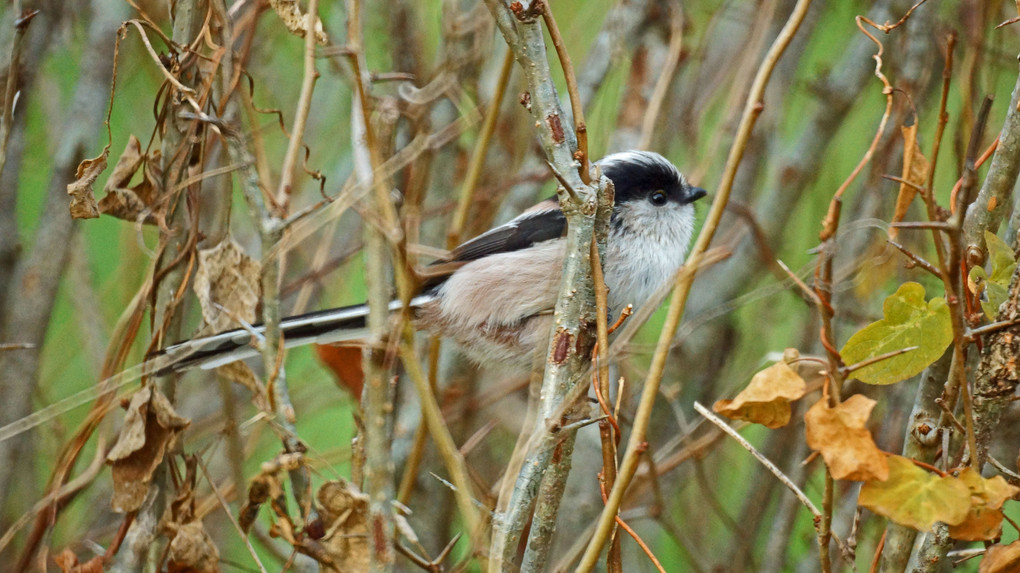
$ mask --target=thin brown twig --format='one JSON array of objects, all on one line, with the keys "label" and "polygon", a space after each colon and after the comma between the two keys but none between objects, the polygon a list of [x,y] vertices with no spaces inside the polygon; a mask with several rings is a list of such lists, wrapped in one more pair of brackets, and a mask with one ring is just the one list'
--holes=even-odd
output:
[{"label": "thin brown twig", "polygon": [[[639,535],[632,529],[620,515],[616,515],[616,524],[632,537],[660,573],[665,573],[665,570],[658,559],[652,551]],[[607,498],[605,483],[600,483],[600,492],[604,503]],[[613,563],[610,563],[610,569],[612,571]],[[620,567],[619,562],[614,565]],[[617,539],[613,540],[618,543]]]},{"label": "thin brown twig", "polygon": [[125,30],[128,25],[134,25],[138,30],[143,43],[146,49],[167,81],[183,94],[188,97],[185,98],[196,112],[202,112],[201,107],[192,97],[197,95],[195,90],[184,85],[165,68],[156,52],[150,42],[142,26],[149,26],[148,22],[133,20],[129,20],[123,24],[121,28]]},{"label": "thin brown twig", "polygon": [[429,385],[427,378],[414,354],[413,341],[413,332],[410,324],[406,322],[403,340],[400,346],[400,352],[403,364],[414,384],[421,404],[423,419],[455,485],[455,498],[475,549],[479,550],[485,546],[484,542],[483,521],[474,505],[471,487],[472,483],[463,457],[442,417],[441,409]]},{"label": "thin brown twig", "polygon": [[507,88],[513,67],[514,58],[512,50],[508,49],[504,57],[496,85],[496,89],[485,113],[485,117],[471,156],[461,189],[456,210],[450,224],[450,229],[447,235],[447,249],[454,249],[463,239],[463,233],[481,174],[499,115],[499,110]]},{"label": "thin brown twig", "polygon": [[573,66],[550,6],[547,0],[535,0],[533,7],[540,10],[563,70],[571,108],[577,142],[577,151],[574,158],[580,163],[578,168],[580,177],[586,186],[592,182],[589,170],[589,163],[587,133],[587,129],[584,119],[583,111]]},{"label": "thin brown twig", "polygon": [[785,264],[782,260],[776,259],[777,263],[780,267],[787,275],[800,289],[803,294],[812,302],[817,306],[821,306],[820,300],[816,292],[810,287]]},{"label": "thin brown twig", "polygon": [[875,550],[875,552],[869,568],[869,573],[875,573],[878,569],[888,532],[884,531]]},{"label": "thin brown twig", "polygon": [[[617,444],[620,435],[620,429],[607,402],[609,394],[609,374],[608,289],[605,284],[601,260],[597,243],[593,235],[590,245],[591,264],[597,310],[596,316],[597,336],[596,344],[592,352],[592,382],[597,399],[607,419],[599,422],[603,463],[603,467],[599,477],[603,500],[606,496],[605,491],[612,488],[616,480]],[[619,573],[622,569],[621,549],[618,536],[614,535],[607,556],[607,569],[613,573]]]},{"label": "thin brown twig", "polygon": [[911,251],[901,244],[888,238],[887,242],[897,249],[911,260],[911,262],[937,277],[941,278],[941,273],[939,269],[923,258]]},{"label": "thin brown twig", "polygon": [[[979,168],[991,157],[998,148],[1001,139],[997,136],[996,138],[975,161],[974,167]],[[953,213],[956,212],[957,206],[958,194],[963,184],[963,179],[962,177],[956,181],[950,195],[950,206]]]},{"label": "thin brown twig", "polygon": [[991,107],[991,97],[986,97],[979,112],[967,149],[962,180],[962,185],[956,210],[950,219],[951,229],[949,233],[951,237],[948,264],[949,274],[943,276],[947,302],[950,310],[954,336],[953,353],[946,393],[950,406],[956,405],[951,387],[955,385],[955,391],[960,392],[964,402],[965,421],[967,444],[969,448],[971,465],[976,469],[980,468],[981,461],[978,453],[974,428],[973,407],[967,378],[966,367],[968,341],[965,301],[960,299],[967,296],[963,282],[967,264],[963,257],[966,246],[964,227],[967,208],[972,201],[977,184],[976,171],[976,158]]},{"label": "thin brown twig", "polygon": [[667,58],[662,71],[655,85],[642,121],[641,136],[638,149],[650,149],[655,126],[659,123],[659,118],[683,54],[684,42],[683,30],[684,26],[683,7],[678,3],[671,6],[676,13],[671,20],[670,35]]},{"label": "thin brown twig", "polygon": [[821,512],[798,486],[767,458],[728,424],[696,401],[693,406],[696,411],[736,441],[784,484],[812,514],[816,519],[821,517]]},{"label": "thin brown twig", "polygon": [[242,529],[237,519],[228,504],[225,498],[218,488],[204,461],[200,456],[197,460],[200,468],[217,500],[233,526],[241,538],[250,555],[262,573],[267,573],[266,569],[262,563],[257,553],[252,545],[248,536]]},{"label": "thin brown twig", "polygon": [[[682,274],[674,289],[672,302],[662,329],[644,386],[626,451],[618,473],[618,481],[612,490],[600,516],[596,530],[578,566],[578,571],[586,573],[592,570],[615,522],[614,518],[623,500],[627,488],[636,473],[647,431],[672,339],[681,318],[693,279],[693,274]],[[709,213],[686,264],[696,269],[717,229],[730,195],[735,177],[755,123],[763,108],[762,98],[773,70],[806,16],[811,0],[799,0],[791,15],[767,53],[754,79],[746,101],[739,126],[728,157],[721,182]]]},{"label": "thin brown twig", "polygon": [[282,213],[287,213],[294,183],[294,175],[298,154],[302,147],[304,134],[310,113],[311,102],[315,84],[319,74],[315,67],[315,49],[317,36],[314,32],[318,18],[317,12],[318,6],[318,0],[309,0],[305,17],[305,36],[303,66],[303,77],[294,120],[293,131],[286,150],[281,170],[279,186],[275,198],[275,203]]},{"label": "thin brown twig", "polygon": [[874,25],[880,30],[887,34],[896,28],[902,25],[907,21],[914,11],[926,2],[928,0],[920,0],[907,10],[907,11],[897,22],[891,25],[887,23],[882,25]]},{"label": "thin brown twig", "polygon": [[881,354],[851,365],[843,366],[842,369],[844,378],[855,371],[871,365],[918,349],[920,346],[912,346]]}]

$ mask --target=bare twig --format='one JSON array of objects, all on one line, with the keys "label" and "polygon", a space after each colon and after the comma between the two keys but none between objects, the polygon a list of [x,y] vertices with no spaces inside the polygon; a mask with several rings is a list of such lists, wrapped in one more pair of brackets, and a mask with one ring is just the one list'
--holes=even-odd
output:
[{"label": "bare twig", "polygon": [[312,32],[316,27],[318,19],[318,0],[309,0],[305,17],[305,37],[303,65],[303,77],[294,120],[293,128],[280,172],[280,181],[275,200],[278,209],[284,214],[288,213],[290,197],[294,190],[294,173],[299,152],[302,148],[304,132],[309,117],[314,86],[319,74],[315,67],[315,58],[316,34]]},{"label": "bare twig", "polygon": [[[650,369],[643,386],[642,394],[625,454],[618,473],[618,479],[600,516],[596,531],[583,556],[578,571],[588,572],[594,568],[600,552],[607,539],[627,488],[636,472],[662,375],[672,337],[680,321],[694,275],[682,275],[675,287],[670,308],[659,338]],[[756,75],[746,102],[736,136],[728,157],[722,180],[705,223],[686,264],[694,268],[698,265],[717,229],[729,197],[739,164],[756,119],[763,109],[762,98],[773,69],[806,15],[811,0],[799,0],[789,19],[766,55]]]},{"label": "bare twig", "polygon": [[937,277],[941,278],[941,271],[933,265],[898,242],[897,242],[890,239],[886,241],[910,259],[912,263],[927,271]]},{"label": "bare twig", "polygon": [[591,178],[589,172],[589,162],[587,136],[587,129],[584,119],[583,110],[573,66],[549,4],[547,0],[535,0],[533,7],[541,12],[563,70],[571,108],[577,142],[577,151],[574,156],[579,162],[578,170],[582,181],[587,185],[591,183]]},{"label": "bare twig", "polygon": [[[600,181],[598,190],[588,186],[573,167],[577,142],[574,131],[562,128],[563,113],[549,67],[542,28],[537,14],[518,3],[509,6],[501,0],[485,0],[503,36],[521,65],[528,83],[530,98],[530,111],[539,128],[539,134],[547,159],[566,180],[564,187],[574,190],[581,201],[566,200],[567,194],[561,195],[561,206],[568,221],[565,262],[550,337],[537,423],[543,429],[550,425],[563,426],[560,418],[576,400],[575,391],[580,385],[580,373],[587,366],[586,354],[573,349],[588,347],[592,341],[582,323],[593,324],[594,302],[587,255],[593,233],[601,245],[608,227],[608,220],[596,223],[595,212],[609,213],[600,206],[605,199],[605,178]],[[543,518],[534,520],[525,559],[539,568],[545,567],[549,539],[537,539],[538,531],[552,531],[570,461],[569,454],[559,457],[553,467],[549,467],[554,452],[562,446],[564,454],[570,452],[574,433],[567,430],[553,440],[544,442],[525,459],[505,511],[494,517],[490,567],[495,570],[510,567],[517,553],[518,542],[527,523],[532,501],[541,496]],[[556,348],[569,348],[568,352],[556,352]]]},{"label": "bare twig", "polygon": [[6,165],[8,146],[11,134],[20,67],[22,66],[21,55],[24,45],[25,34],[32,19],[40,13],[37,9],[23,15],[19,16],[15,22],[15,33],[12,41],[10,58],[8,62],[6,83],[4,89],[3,108],[0,112],[0,174],[2,174]]},{"label": "bare twig", "polygon": [[463,239],[463,232],[489,147],[499,115],[500,108],[510,77],[514,60],[512,51],[508,49],[505,55],[494,92],[470,159],[467,171],[464,178],[455,214],[451,220],[450,229],[447,235],[447,248],[451,249],[458,245]]},{"label": "bare twig", "polygon": [[198,463],[217,500],[233,526],[242,540],[251,557],[262,573],[267,573],[267,571],[250,541],[248,536],[241,528],[229,505],[223,495],[217,487],[205,463],[200,457]]},{"label": "bare twig", "polygon": [[415,385],[421,405],[425,425],[428,429],[455,485],[455,497],[460,511],[464,519],[475,551],[479,550],[485,546],[483,529],[484,523],[474,505],[469,474],[464,459],[443,419],[440,407],[414,352],[413,343],[413,332],[409,323],[407,324],[400,350],[404,366]]},{"label": "bare twig", "polygon": [[784,474],[781,470],[765,457],[761,453],[730,426],[699,403],[695,401],[694,409],[703,416],[733,438],[745,449],[750,453],[792,492],[811,513],[816,519],[821,517],[821,512],[798,486]]}]

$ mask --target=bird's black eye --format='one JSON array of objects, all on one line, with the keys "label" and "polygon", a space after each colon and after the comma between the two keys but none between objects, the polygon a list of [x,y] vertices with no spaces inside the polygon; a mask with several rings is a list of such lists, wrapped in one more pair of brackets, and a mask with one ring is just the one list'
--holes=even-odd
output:
[{"label": "bird's black eye", "polygon": [[658,206],[662,206],[666,204],[667,200],[667,196],[665,192],[660,190],[652,193],[649,197],[649,201],[654,205]]}]

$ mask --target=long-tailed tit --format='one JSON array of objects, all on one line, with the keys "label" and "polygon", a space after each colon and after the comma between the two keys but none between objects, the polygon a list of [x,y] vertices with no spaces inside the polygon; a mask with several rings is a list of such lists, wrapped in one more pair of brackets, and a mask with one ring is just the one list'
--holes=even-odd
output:
[{"label": "long-tailed tit", "polygon": [[[410,301],[418,327],[453,339],[477,362],[520,370],[529,369],[536,347],[546,345],[565,255],[566,219],[554,197],[543,202],[514,219],[455,248],[441,267],[455,269],[434,279],[427,289]],[[692,203],[706,194],[704,189],[692,186],[671,162],[655,152],[630,151],[609,155],[596,163],[615,186],[615,200],[604,262],[605,283],[609,289],[609,308],[620,310],[629,304],[639,307],[673,277],[683,263],[694,228],[695,214]],[[175,344],[165,349],[160,374],[199,366],[205,370],[256,355],[251,329],[238,329]],[[283,319],[280,324],[286,346],[353,340],[364,336],[368,310],[365,304],[310,313]],[[392,312],[402,308],[399,300],[390,305]]]}]

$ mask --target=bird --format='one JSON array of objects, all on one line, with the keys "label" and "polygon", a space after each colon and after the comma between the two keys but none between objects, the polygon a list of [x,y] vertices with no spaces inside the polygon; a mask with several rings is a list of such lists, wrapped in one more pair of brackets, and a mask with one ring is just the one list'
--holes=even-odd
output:
[{"label": "bird", "polygon": [[[565,256],[567,220],[555,196],[533,206],[515,218],[459,245],[438,262],[423,290],[409,301],[416,327],[454,340],[470,358],[481,365],[524,371],[530,369],[535,350],[547,344]],[[684,262],[695,227],[694,202],[708,193],[691,184],[675,165],[658,153],[647,151],[626,151],[607,155],[594,164],[614,183],[615,195],[603,264],[609,309],[639,308],[674,277]],[[252,335],[264,333],[264,326],[256,325],[180,342],[164,348],[157,376],[194,368],[211,369],[257,355]],[[356,340],[366,335],[367,303],[307,313],[282,319],[280,325],[286,347]],[[388,309],[393,313],[404,307],[402,301],[392,301]]]}]

